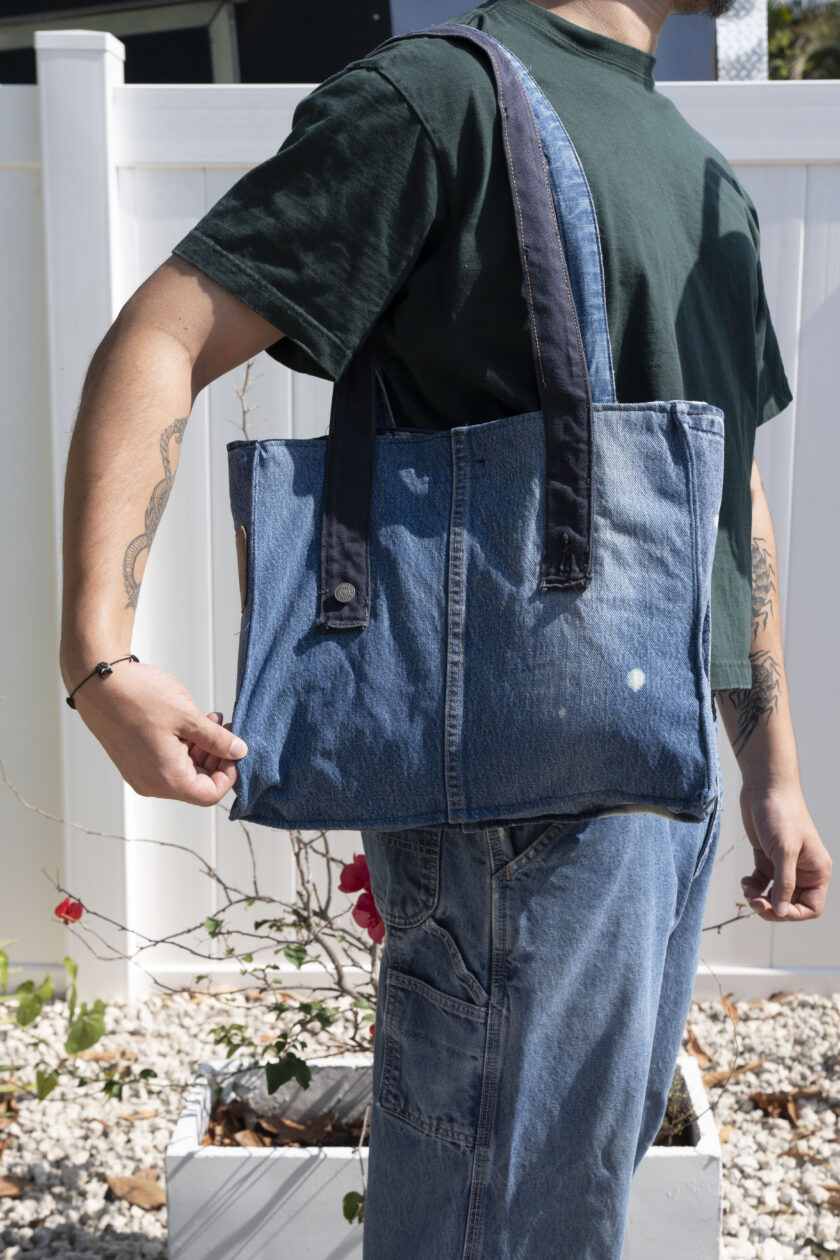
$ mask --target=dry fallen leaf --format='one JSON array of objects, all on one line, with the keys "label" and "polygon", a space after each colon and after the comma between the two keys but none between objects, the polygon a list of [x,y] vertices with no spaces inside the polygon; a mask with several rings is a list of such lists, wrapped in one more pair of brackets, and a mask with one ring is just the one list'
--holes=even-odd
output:
[{"label": "dry fallen leaf", "polygon": [[727,1014],[733,1021],[737,1021],[739,1017],[738,1011],[734,1003],[730,1002],[729,999],[733,996],[733,992],[721,996],[721,1004]]},{"label": "dry fallen leaf", "polygon": [[736,1068],[702,1072],[703,1085],[707,1088],[718,1085],[728,1080],[760,1068],[765,1062],[761,1059]]},{"label": "dry fallen leaf", "polygon": [[91,1049],[79,1052],[71,1057],[85,1061],[110,1063],[125,1060],[132,1060],[136,1058],[136,1052],[119,1047],[114,1051],[99,1049]]},{"label": "dry fallen leaf", "polygon": [[821,1157],[810,1153],[795,1146],[792,1146],[782,1151],[781,1155],[789,1156],[809,1162],[824,1165],[828,1165],[828,1161]]},{"label": "dry fallen leaf", "polygon": [[788,1090],[769,1093],[758,1091],[748,1095],[749,1099],[755,1103],[765,1114],[773,1118],[786,1118],[791,1124],[798,1125],[799,1117],[796,1101],[796,1092]]},{"label": "dry fallen leaf", "polygon": [[718,1135],[720,1142],[724,1142],[728,1139],[735,1127],[734,1124],[726,1124],[720,1127]]},{"label": "dry fallen leaf", "polygon": [[151,1119],[157,1116],[157,1108],[147,1108],[138,1110],[134,1112],[125,1112],[120,1114],[120,1119],[132,1122],[142,1119]]},{"label": "dry fallen leaf", "polygon": [[139,1178],[151,1180],[157,1182],[159,1181],[161,1175],[160,1170],[154,1167],[145,1167],[136,1170],[134,1176]]},{"label": "dry fallen leaf", "polygon": [[327,1112],[303,1123],[281,1118],[259,1118],[257,1123],[269,1133],[280,1138],[282,1142],[289,1140],[297,1141],[304,1145],[317,1145],[324,1136],[332,1127],[332,1120]]},{"label": "dry fallen leaf", "polygon": [[34,1188],[34,1183],[17,1176],[9,1174],[4,1175],[0,1174],[0,1197],[19,1197]]},{"label": "dry fallen leaf", "polygon": [[268,1139],[249,1129],[243,1129],[233,1135],[234,1142],[243,1147],[262,1147],[270,1144]]},{"label": "dry fallen leaf", "polygon": [[147,1178],[135,1177],[120,1177],[105,1175],[112,1192],[116,1197],[136,1206],[149,1210],[160,1208],[166,1203],[166,1190],[156,1182]]},{"label": "dry fallen leaf", "polygon": [[700,1043],[693,1029],[690,1026],[687,1030],[688,1035],[687,1048],[689,1053],[699,1061],[701,1067],[707,1067],[712,1060]]}]

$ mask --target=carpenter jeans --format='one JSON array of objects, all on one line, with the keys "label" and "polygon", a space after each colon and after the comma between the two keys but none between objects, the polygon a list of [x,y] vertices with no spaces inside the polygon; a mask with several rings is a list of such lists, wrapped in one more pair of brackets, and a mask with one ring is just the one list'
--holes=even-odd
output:
[{"label": "carpenter jeans", "polygon": [[583,821],[537,822],[470,830],[458,826],[362,833],[375,902],[386,924],[374,1040],[373,1093],[363,1255],[372,1260],[620,1260],[632,1177],[661,1124],[693,990],[704,908],[720,829],[721,795],[712,814],[703,822],[680,822],[649,814],[616,815]]}]

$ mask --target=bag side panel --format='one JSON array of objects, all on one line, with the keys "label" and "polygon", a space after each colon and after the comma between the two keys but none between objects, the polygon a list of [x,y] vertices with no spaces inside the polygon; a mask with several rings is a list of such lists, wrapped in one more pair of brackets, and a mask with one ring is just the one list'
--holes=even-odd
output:
[{"label": "bag side panel", "polygon": [[486,474],[471,486],[466,551],[465,670],[462,763],[464,819],[588,814],[616,803],[640,803],[680,815],[704,815],[709,765],[702,739],[702,701],[696,675],[695,627],[697,622],[690,458],[667,403],[594,405],[595,434],[593,580],[585,592],[538,592],[538,576],[544,509],[544,447],[540,417],[470,430],[472,462],[481,461]]},{"label": "bag side panel", "polygon": [[277,826],[402,826],[445,819],[443,735],[446,633],[446,577],[451,486],[449,434],[407,440],[396,434],[378,436],[371,518],[371,607],[368,628],[325,632],[317,629],[321,510],[325,443],[268,442],[259,450],[253,556],[256,607],[235,714],[236,728],[250,748],[240,765],[242,782],[234,816]]}]

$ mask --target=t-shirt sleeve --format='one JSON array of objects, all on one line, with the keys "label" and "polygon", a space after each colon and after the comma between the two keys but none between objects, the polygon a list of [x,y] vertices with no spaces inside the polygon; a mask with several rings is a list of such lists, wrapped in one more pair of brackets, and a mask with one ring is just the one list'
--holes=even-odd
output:
[{"label": "t-shirt sleeve", "polygon": [[336,380],[400,289],[445,211],[445,196],[435,147],[408,101],[376,68],[359,61],[326,81],[296,107],[291,133],[276,154],[245,174],[171,251],[195,265],[285,334],[267,353],[291,368]]},{"label": "t-shirt sleeve", "polygon": [[749,212],[750,226],[756,252],[755,348],[758,378],[758,391],[756,413],[756,426],[760,426],[786,408],[792,400],[793,396],[786,374],[775,330],[772,322],[764,285],[760,251],[760,228],[757,210],[751,198],[744,192]]},{"label": "t-shirt sleeve", "polygon": [[758,300],[755,329],[758,370],[758,398],[756,422],[757,427],[775,416],[791,403],[793,396],[786,374],[770,314],[763,283],[761,264],[759,259],[757,272],[758,284]]}]

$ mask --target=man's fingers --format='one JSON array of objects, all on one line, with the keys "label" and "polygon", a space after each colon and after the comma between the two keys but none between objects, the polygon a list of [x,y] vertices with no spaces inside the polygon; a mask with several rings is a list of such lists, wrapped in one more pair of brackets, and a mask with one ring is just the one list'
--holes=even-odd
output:
[{"label": "man's fingers", "polygon": [[788,849],[784,850],[775,862],[774,880],[770,898],[774,912],[781,917],[785,917],[789,911],[790,902],[796,888],[797,864],[799,849],[794,850]]},{"label": "man's fingers", "polygon": [[192,742],[199,748],[224,760],[237,760],[246,755],[247,751],[246,744],[212,717],[206,717],[198,711],[191,719],[186,720],[179,734],[182,738]]},{"label": "man's fingers", "polygon": [[183,791],[178,793],[177,799],[203,806],[212,806],[218,804],[230,789],[236,777],[236,767],[232,765],[230,770],[218,770],[212,775],[202,771],[197,772],[193,781],[184,787]]},{"label": "man's fingers", "polygon": [[[232,786],[237,777],[236,762],[228,759],[220,760],[211,754],[207,754],[207,763],[216,763],[211,770],[208,766],[198,767],[190,756],[186,758],[186,763],[182,762],[170,781],[166,795],[172,798],[203,806],[211,806],[219,803]],[[156,791],[154,795],[165,795]]]}]

